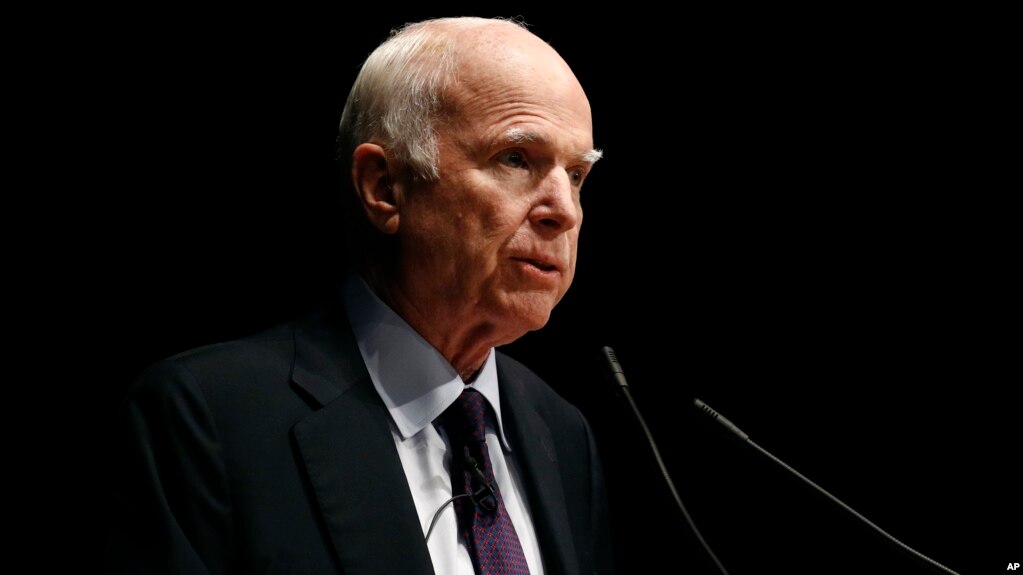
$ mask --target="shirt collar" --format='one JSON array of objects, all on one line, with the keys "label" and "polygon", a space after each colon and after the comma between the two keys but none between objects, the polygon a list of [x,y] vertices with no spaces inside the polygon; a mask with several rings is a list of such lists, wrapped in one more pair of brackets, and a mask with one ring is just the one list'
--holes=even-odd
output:
[{"label": "shirt collar", "polygon": [[[403,439],[407,439],[419,433],[450,406],[468,386],[442,355],[373,292],[361,276],[349,275],[344,284],[344,304],[361,354],[375,388],[383,401]],[[495,414],[497,433],[505,450],[511,451],[504,433],[496,367],[496,354],[492,348],[485,363],[471,386],[477,389],[490,404]]]}]

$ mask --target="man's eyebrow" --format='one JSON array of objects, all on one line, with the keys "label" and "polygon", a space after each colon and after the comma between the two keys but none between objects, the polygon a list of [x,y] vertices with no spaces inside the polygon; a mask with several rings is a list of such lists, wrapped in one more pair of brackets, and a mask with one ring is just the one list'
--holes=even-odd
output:
[{"label": "man's eyebrow", "polygon": [[599,149],[594,148],[586,152],[579,157],[585,163],[594,164],[603,157],[603,151]]},{"label": "man's eyebrow", "polygon": [[[534,143],[549,144],[548,140],[544,135],[518,127],[512,127],[507,130],[500,136],[496,139],[495,144],[500,145],[518,145],[526,143]],[[582,162],[592,165],[602,158],[603,154],[602,150],[594,148],[579,155],[578,159]]]},{"label": "man's eyebrow", "polygon": [[546,138],[537,132],[529,131],[519,127],[512,127],[505,131],[499,139],[500,142],[513,144],[534,143],[538,142],[542,143],[546,143]]}]

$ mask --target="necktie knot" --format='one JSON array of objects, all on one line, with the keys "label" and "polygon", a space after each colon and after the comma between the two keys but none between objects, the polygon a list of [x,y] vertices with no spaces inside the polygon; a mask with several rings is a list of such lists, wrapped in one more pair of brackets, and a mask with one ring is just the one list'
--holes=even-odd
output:
[{"label": "necktie knot", "polygon": [[445,420],[444,424],[449,434],[453,435],[459,444],[469,446],[474,453],[479,453],[477,448],[485,444],[486,425],[489,418],[488,407],[485,399],[481,393],[471,387],[465,389],[453,404],[444,413]]}]

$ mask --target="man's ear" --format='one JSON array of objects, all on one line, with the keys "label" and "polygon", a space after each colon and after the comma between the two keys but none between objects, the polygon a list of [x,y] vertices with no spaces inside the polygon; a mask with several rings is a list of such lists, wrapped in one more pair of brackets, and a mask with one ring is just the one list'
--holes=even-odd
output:
[{"label": "man's ear", "polygon": [[362,143],[353,151],[351,174],[356,193],[371,224],[383,233],[390,234],[396,233],[399,225],[399,192],[395,192],[394,179],[391,173],[393,166],[389,166],[387,154],[381,146],[369,143]]}]

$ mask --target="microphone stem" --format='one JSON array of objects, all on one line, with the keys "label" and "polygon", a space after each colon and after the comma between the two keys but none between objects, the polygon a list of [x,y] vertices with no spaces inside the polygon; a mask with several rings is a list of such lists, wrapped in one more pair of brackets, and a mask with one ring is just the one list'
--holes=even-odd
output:
[{"label": "microphone stem", "polygon": [[952,575],[959,575],[957,572],[911,548],[893,536],[823,488],[757,444],[751,439],[747,438],[746,443],[794,475],[821,494],[835,503],[891,542],[938,571]]},{"label": "microphone stem", "polygon": [[654,439],[642,415],[633,399],[628,386],[621,386],[621,390],[640,425],[652,450],[658,466],[677,505],[689,526],[708,555],[723,575],[729,575],[727,570],[715,554],[696,526],[687,509],[683,503],[664,462]]},{"label": "microphone stem", "polygon": [[730,421],[698,398],[694,398],[694,406],[737,436],[742,442],[751,446],[756,450],[798,478],[818,492],[835,503],[892,543],[935,570],[952,575],[959,575],[957,572],[915,550],[894,537],[817,484],[754,442],[749,436]]}]

